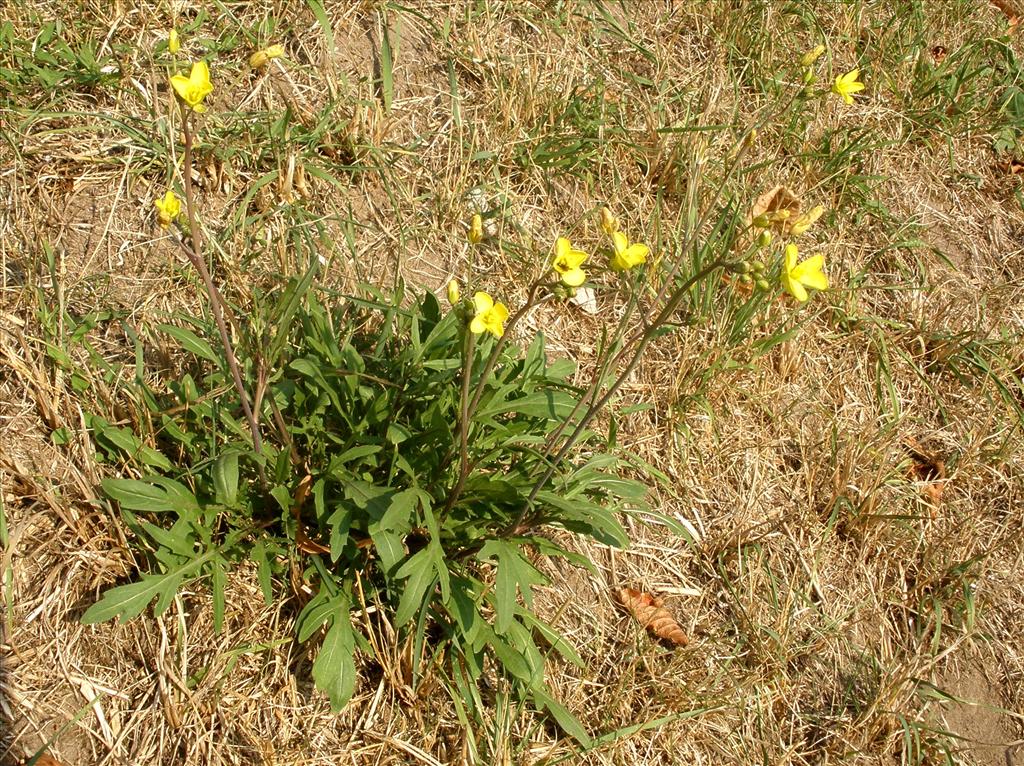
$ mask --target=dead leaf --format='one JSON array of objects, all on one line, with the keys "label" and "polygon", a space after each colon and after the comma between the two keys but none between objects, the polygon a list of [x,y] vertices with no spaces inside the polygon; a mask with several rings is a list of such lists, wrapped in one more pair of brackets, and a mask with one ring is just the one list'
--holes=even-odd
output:
[{"label": "dead leaf", "polygon": [[772,227],[782,232],[788,230],[789,222],[797,218],[801,211],[801,201],[799,197],[785,186],[778,185],[756,198],[746,220],[748,226],[758,217],[765,216],[770,220]]},{"label": "dead leaf", "polygon": [[615,591],[615,596],[625,609],[642,625],[656,636],[679,646],[686,646],[690,640],[668,610],[663,607],[663,600],[648,593],[629,588],[621,588]]},{"label": "dead leaf", "polygon": [[570,302],[578,306],[585,312],[589,314],[594,315],[598,313],[598,308],[596,300],[596,294],[592,288],[584,286],[577,288],[576,292],[570,300]]},{"label": "dead leaf", "polygon": [[1018,175],[1024,173],[1024,162],[1016,158],[1012,158],[1004,162],[997,163],[995,168],[1006,175]]},{"label": "dead leaf", "polygon": [[990,0],[992,5],[1001,11],[1008,20],[1008,31],[1011,35],[1015,32],[1020,20],[1020,14],[1015,3],[1005,0]]},{"label": "dead leaf", "polygon": [[[63,766],[63,764],[50,756],[49,754],[44,752],[35,760],[35,766]],[[29,758],[24,761],[25,765],[32,760]]]},{"label": "dead leaf", "polygon": [[296,545],[302,552],[313,554],[322,554],[331,552],[329,548],[309,538],[304,529],[301,517],[301,509],[308,495],[312,482],[312,476],[307,474],[300,482],[293,495],[293,515],[297,523],[296,532]]},{"label": "dead leaf", "polygon": [[909,479],[921,483],[920,493],[925,500],[934,507],[940,504],[947,478],[946,468],[943,460],[925,451],[916,439],[909,437],[904,440],[904,445],[912,458],[913,462],[909,470]]}]

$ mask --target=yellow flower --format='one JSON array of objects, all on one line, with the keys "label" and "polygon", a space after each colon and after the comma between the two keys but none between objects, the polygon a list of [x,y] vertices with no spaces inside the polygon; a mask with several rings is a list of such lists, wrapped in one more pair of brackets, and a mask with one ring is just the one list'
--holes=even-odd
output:
[{"label": "yellow flower", "polygon": [[790,244],[785,248],[783,269],[781,275],[781,281],[783,288],[799,302],[805,302],[808,298],[806,287],[822,290],[828,289],[829,285],[828,279],[823,270],[823,256],[819,253],[798,264],[799,253],[796,245]]},{"label": "yellow flower", "polygon": [[854,102],[852,95],[865,89],[865,85],[857,80],[860,74],[859,69],[855,69],[847,73],[836,78],[832,88],[832,92],[840,96],[848,104],[853,104]]},{"label": "yellow flower", "polygon": [[645,262],[650,250],[646,245],[639,243],[630,244],[625,234],[617,231],[612,235],[614,254],[609,266],[614,270],[619,271],[628,270]]},{"label": "yellow flower", "polygon": [[823,44],[819,44],[803,55],[799,62],[802,67],[811,67],[825,52],[826,48]]},{"label": "yellow flower", "polygon": [[170,227],[171,222],[181,213],[181,203],[173,191],[168,190],[162,199],[157,199],[154,204],[158,212],[158,222],[164,228]]},{"label": "yellow flower", "polygon": [[269,60],[283,56],[285,52],[284,46],[279,44],[275,44],[257,51],[250,56],[249,63],[251,68],[256,69],[260,69],[267,64]]},{"label": "yellow flower", "polygon": [[619,221],[617,217],[613,215],[610,209],[606,207],[602,207],[600,212],[601,218],[601,224],[602,228],[609,237],[619,230]]},{"label": "yellow flower", "polygon": [[569,287],[579,287],[586,279],[586,274],[580,267],[588,257],[587,252],[573,249],[571,243],[567,238],[558,237],[555,244],[555,256],[551,267],[559,274],[562,282]]},{"label": "yellow flower", "polygon": [[470,324],[470,331],[476,335],[488,331],[497,338],[503,337],[504,329],[504,322],[508,319],[509,313],[507,307],[502,303],[494,303],[493,299],[485,292],[475,292],[473,299],[475,314]]},{"label": "yellow flower", "polygon": [[447,298],[450,304],[454,306],[459,302],[460,294],[459,284],[457,280],[453,279],[449,281],[447,288]]},{"label": "yellow flower", "polygon": [[180,45],[179,36],[177,30],[172,27],[169,32],[167,46],[168,51],[172,54],[176,54],[180,49]]},{"label": "yellow flower", "polygon": [[206,108],[203,102],[204,98],[214,90],[211,83],[207,64],[203,61],[199,61],[192,64],[190,75],[186,77],[178,73],[170,78],[171,84],[178,95],[191,109],[197,112],[204,112]]},{"label": "yellow flower", "polygon": [[790,233],[795,236],[801,235],[805,232],[821,217],[825,209],[821,206],[817,206],[808,212],[797,217],[790,225]]},{"label": "yellow flower", "polygon": [[472,216],[470,228],[468,235],[469,242],[472,244],[477,244],[483,241],[484,235],[482,220],[482,217],[478,212]]}]

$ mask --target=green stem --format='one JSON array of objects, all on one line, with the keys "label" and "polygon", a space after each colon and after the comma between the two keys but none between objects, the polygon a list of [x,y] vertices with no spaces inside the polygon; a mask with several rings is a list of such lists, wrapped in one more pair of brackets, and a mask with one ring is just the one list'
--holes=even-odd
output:
[{"label": "green stem", "polygon": [[463,374],[460,401],[459,433],[460,439],[460,460],[459,475],[455,486],[449,493],[442,515],[446,515],[451,509],[463,490],[469,471],[468,438],[470,422],[469,399],[469,391],[472,374],[473,358],[476,336],[466,326],[463,356]]},{"label": "green stem", "polygon": [[[575,444],[580,436],[600,411],[617,392],[629,377],[638,364],[646,347],[655,336],[657,331],[667,320],[679,305],[692,286],[731,260],[727,258],[719,258],[689,279],[675,292],[655,319],[641,335],[627,365],[606,392],[590,406],[579,423],[550,462],[546,471],[534,485],[516,521],[504,530],[508,534],[518,534],[524,531],[523,524],[538,494],[552,477],[558,466]],[[613,364],[618,362],[630,347],[626,346],[614,357]],[[586,395],[591,395],[589,390]]]},{"label": "green stem", "polygon": [[[192,245],[190,249],[183,241],[179,241],[190,261],[199,273],[206,290],[236,391],[239,395],[242,407],[252,435],[254,451],[262,456],[262,441],[258,423],[251,408],[248,396],[243,383],[238,362],[232,346],[224,316],[224,302],[201,255],[201,238],[195,207],[195,197],[191,174],[192,166],[193,136],[190,121],[190,114],[186,113],[183,121],[184,145],[184,184],[186,199],[186,209],[191,235]],[[257,463],[262,483],[265,483],[262,465]]]}]

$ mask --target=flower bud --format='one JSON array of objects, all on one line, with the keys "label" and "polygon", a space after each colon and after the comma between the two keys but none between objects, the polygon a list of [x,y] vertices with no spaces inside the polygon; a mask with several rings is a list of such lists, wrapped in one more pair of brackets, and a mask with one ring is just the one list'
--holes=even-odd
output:
[{"label": "flower bud", "polygon": [[180,42],[178,33],[176,29],[171,28],[168,35],[167,48],[171,54],[176,54],[180,49]]},{"label": "flower bud", "polygon": [[268,63],[269,58],[264,50],[258,50],[251,55],[249,59],[249,64],[252,69],[260,70]]},{"label": "flower bud", "polygon": [[729,268],[734,274],[746,275],[751,271],[751,267],[749,263],[745,261],[738,261],[730,264]]},{"label": "flower bud", "polygon": [[460,291],[458,282],[455,278],[449,281],[447,288],[447,298],[450,304],[454,306],[454,305],[458,304],[460,297]]},{"label": "flower bud", "polygon": [[765,229],[771,225],[771,221],[766,214],[762,214],[755,217],[752,222],[753,226],[758,228]]},{"label": "flower bud", "polygon": [[264,52],[268,59],[278,58],[284,55],[285,49],[283,45],[279,44],[273,44],[264,49]]},{"label": "flower bud", "polygon": [[823,44],[819,44],[809,51],[804,54],[800,60],[800,65],[804,67],[810,67],[825,53],[826,48]]},{"label": "flower bud", "polygon": [[809,85],[813,84],[817,80],[815,72],[811,69],[807,69],[803,74],[802,81],[804,85]]},{"label": "flower bud", "polygon": [[602,207],[600,212],[601,220],[601,226],[607,235],[611,236],[619,230],[619,222],[616,216],[613,215],[609,208],[605,207]]},{"label": "flower bud", "polygon": [[759,290],[767,292],[770,288],[770,285],[764,278],[756,280],[755,285]]},{"label": "flower bud", "polygon": [[470,244],[477,244],[484,240],[484,234],[482,221],[482,217],[478,212],[472,216],[468,237]]},{"label": "flower bud", "polygon": [[756,246],[759,248],[767,247],[772,241],[772,233],[766,229],[761,231],[756,240]]},{"label": "flower bud", "polygon": [[762,274],[765,270],[765,264],[759,260],[755,260],[750,262],[751,269],[753,273],[758,274]]}]

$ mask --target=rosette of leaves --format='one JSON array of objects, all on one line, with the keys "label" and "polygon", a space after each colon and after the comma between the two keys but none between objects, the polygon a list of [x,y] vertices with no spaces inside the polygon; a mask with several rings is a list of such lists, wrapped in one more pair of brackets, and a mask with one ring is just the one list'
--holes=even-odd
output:
[{"label": "rosette of leaves", "polygon": [[[91,419],[96,443],[107,459],[125,461],[125,472],[139,477],[105,479],[101,487],[133,534],[129,537],[148,562],[135,582],[110,589],[83,615],[85,623],[136,617],[151,605],[160,614],[183,587],[202,579],[210,584],[215,627],[224,624],[226,573],[242,562],[255,561],[265,600],[290,597],[305,601],[295,625],[300,641],[319,642],[312,677],[337,709],[345,705],[356,687],[356,655],[375,651],[364,630],[374,620],[386,620],[400,641],[412,642],[412,685],[437,672],[460,705],[480,704],[479,682],[488,672],[502,675],[519,695],[547,713],[582,743],[589,741],[582,727],[547,691],[544,666],[552,651],[577,664],[581,659],[565,639],[532,611],[533,588],[545,582],[538,558],[559,555],[582,567],[590,564],[558,543],[560,529],[620,547],[628,542],[615,513],[626,503],[641,503],[645,487],[618,475],[619,461],[599,433],[586,432],[576,459],[560,463],[549,482],[529,500],[538,479],[549,469],[544,441],[573,411],[581,392],[569,382],[575,366],[567,360],[548,361],[540,334],[525,350],[508,343],[489,377],[469,427],[468,474],[461,495],[449,502],[460,468],[459,418],[464,320],[457,310],[443,312],[432,293],[409,301],[400,287],[392,296],[363,286],[358,297],[329,298],[311,293],[312,271],[256,312],[251,337],[238,351],[262,424],[263,450],[256,455],[224,358],[206,338],[216,337],[212,327],[197,320],[158,327],[159,337],[174,344],[184,371],[174,380],[138,386],[143,408],[137,429],[115,428],[98,416]],[[474,358],[470,390],[475,389],[494,341],[486,338]]]}]

